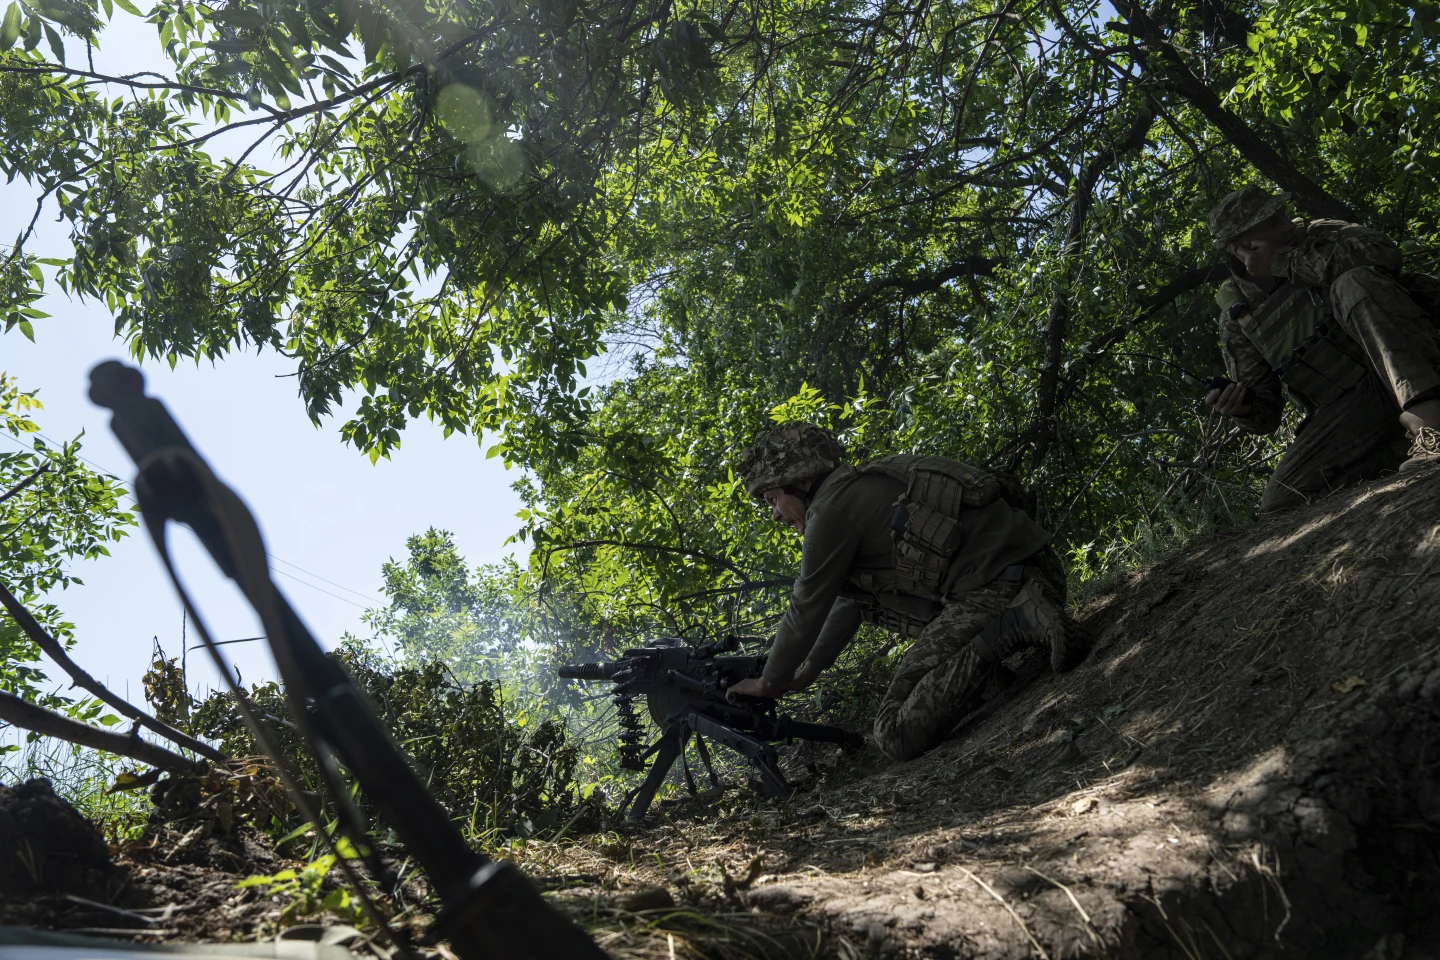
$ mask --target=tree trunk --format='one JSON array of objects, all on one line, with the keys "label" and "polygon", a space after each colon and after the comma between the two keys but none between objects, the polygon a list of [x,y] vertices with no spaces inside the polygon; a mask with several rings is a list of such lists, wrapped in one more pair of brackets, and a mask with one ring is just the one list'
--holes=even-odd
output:
[{"label": "tree trunk", "polygon": [[1073,262],[1082,249],[1085,226],[1095,187],[1102,175],[1124,155],[1141,147],[1153,122],[1153,115],[1146,105],[1141,110],[1120,142],[1093,157],[1076,179],[1065,237],[1059,260],[1059,274],[1056,280],[1056,289],[1047,317],[1044,358],[1041,367],[1036,418],[1033,429],[1032,464],[1037,466],[1043,461],[1054,435],[1052,425],[1055,414],[1058,382],[1068,330],[1070,281]]}]

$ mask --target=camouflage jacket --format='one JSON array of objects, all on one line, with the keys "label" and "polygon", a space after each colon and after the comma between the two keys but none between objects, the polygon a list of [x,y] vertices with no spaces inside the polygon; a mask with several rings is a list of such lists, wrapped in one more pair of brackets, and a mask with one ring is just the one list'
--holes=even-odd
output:
[{"label": "camouflage jacket", "polygon": [[[780,623],[764,672],[765,680],[779,684],[787,683],[815,646],[828,651],[827,662],[851,639],[862,620],[881,622],[890,619],[924,623],[934,618],[942,604],[936,600],[899,591],[857,589],[857,582],[881,583],[894,578],[895,567],[892,517],[897,499],[906,491],[906,482],[883,474],[859,474],[855,468],[843,466],[825,479],[808,508],[800,575],[794,584],[791,602]],[[1008,566],[1026,560],[1049,541],[1049,535],[1024,512],[999,499],[963,513],[967,537],[951,565],[955,575],[948,584],[948,598],[989,582]]]},{"label": "camouflage jacket", "polygon": [[[1328,287],[1345,272],[1360,266],[1373,266],[1398,275],[1402,257],[1397,245],[1382,233],[1360,225],[1333,220],[1294,221],[1302,234],[1295,242],[1277,250],[1270,261],[1274,278],[1286,278],[1299,285]],[[1252,410],[1236,420],[1248,431],[1268,435],[1279,427],[1286,397],[1281,380],[1229,313],[1228,306],[1240,300],[1257,309],[1277,286],[1276,280],[1251,277],[1238,269],[1221,287],[1215,298],[1222,308],[1219,321],[1222,349],[1229,378],[1246,385]],[[1316,408],[1315,402],[1292,389],[1290,396],[1307,414]]]}]

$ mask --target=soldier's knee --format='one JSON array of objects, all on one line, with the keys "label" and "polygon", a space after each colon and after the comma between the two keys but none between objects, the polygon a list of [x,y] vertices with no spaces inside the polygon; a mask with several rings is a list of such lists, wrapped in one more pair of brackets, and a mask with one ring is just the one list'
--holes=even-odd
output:
[{"label": "soldier's knee", "polygon": [[924,753],[927,747],[921,746],[901,735],[893,729],[882,732],[877,728],[874,732],[874,740],[877,746],[886,757],[892,761],[899,762],[911,760]]},{"label": "soldier's knee", "polygon": [[1273,478],[1263,491],[1260,507],[1261,513],[1270,514],[1305,505],[1311,502],[1311,498],[1305,493],[1283,482],[1276,482]]}]

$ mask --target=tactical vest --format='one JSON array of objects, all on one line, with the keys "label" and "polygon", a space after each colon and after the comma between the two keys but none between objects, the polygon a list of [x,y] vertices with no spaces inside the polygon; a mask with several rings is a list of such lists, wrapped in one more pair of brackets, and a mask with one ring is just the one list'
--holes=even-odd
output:
[{"label": "tactical vest", "polygon": [[[1369,371],[1362,349],[1335,318],[1325,288],[1318,286],[1305,287],[1284,280],[1259,307],[1237,317],[1236,321],[1246,336],[1290,390],[1319,406],[1334,402],[1360,382]],[[1233,283],[1226,283],[1218,299],[1225,310],[1241,298]]]},{"label": "tactical vest", "polygon": [[946,579],[962,541],[961,521],[964,510],[984,506],[1001,497],[1019,507],[1023,502],[1023,489],[1015,479],[942,457],[899,455],[881,458],[851,469],[849,476],[834,478],[846,482],[865,475],[886,475],[905,482],[907,487],[897,500],[892,514],[893,572],[858,571],[847,578],[845,594],[861,604],[863,619],[885,629],[915,638],[930,621],[882,603],[885,594],[905,594],[936,602],[943,598]]}]

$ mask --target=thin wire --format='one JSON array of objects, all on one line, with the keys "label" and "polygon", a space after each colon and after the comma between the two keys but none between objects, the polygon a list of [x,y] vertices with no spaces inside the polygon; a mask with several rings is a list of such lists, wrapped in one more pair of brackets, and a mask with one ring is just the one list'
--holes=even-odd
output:
[{"label": "thin wire", "polygon": [[266,556],[273,560],[287,565],[309,576],[336,587],[361,598],[372,604],[383,605],[383,603],[369,595],[362,593],[330,580],[289,561],[279,557],[267,551]]},{"label": "thin wire", "polygon": [[365,605],[341,596],[309,583],[295,575],[291,574],[286,571],[271,567],[272,571],[311,588],[328,596],[362,609],[368,609]]},{"label": "thin wire", "polygon": [[[339,596],[283,570],[275,569],[276,572],[323,594],[363,609],[385,606],[383,602],[314,573],[268,552],[266,556],[308,575],[368,601],[369,606],[344,597]],[[122,496],[128,499],[138,507],[138,502],[129,488],[127,481],[107,469],[102,465],[79,454],[74,454],[76,458],[91,466],[103,476],[124,485]],[[45,451],[38,451],[18,438],[8,433],[0,434],[30,452],[40,454],[53,462],[54,458]],[[36,436],[57,447],[64,446],[42,433],[35,433]]]}]

